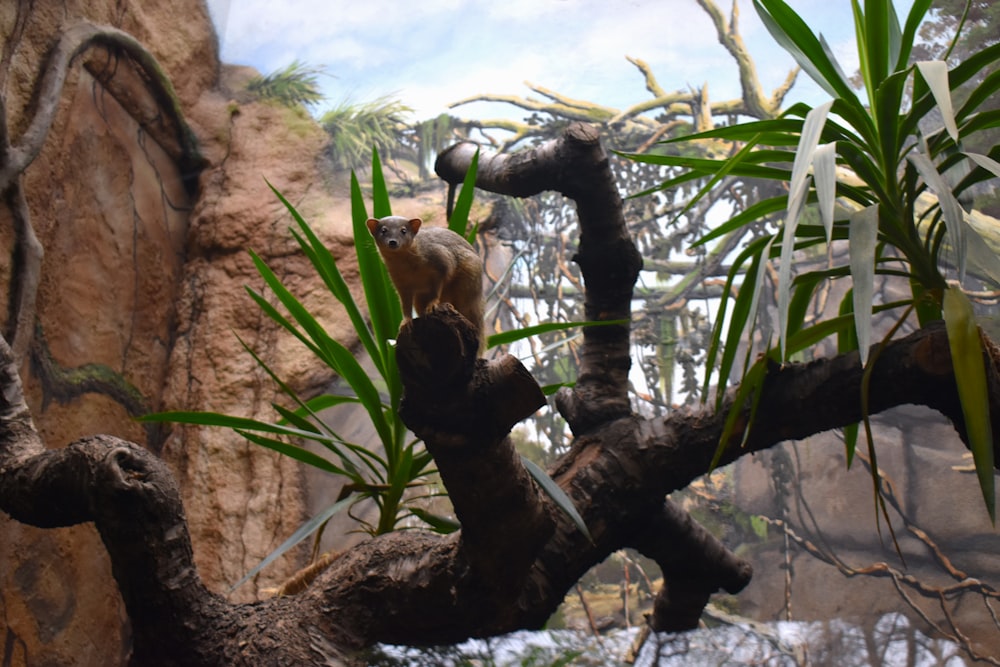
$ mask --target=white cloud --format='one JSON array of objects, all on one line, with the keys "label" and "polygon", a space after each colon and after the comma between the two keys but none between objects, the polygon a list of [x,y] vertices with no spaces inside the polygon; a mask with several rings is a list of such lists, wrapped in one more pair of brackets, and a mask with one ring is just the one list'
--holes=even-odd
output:
[{"label": "white cloud", "polygon": [[[404,5],[394,0],[371,0],[348,3],[344,0],[287,0],[278,5],[268,0],[208,0],[218,22],[224,59],[270,72],[296,60],[324,68],[332,77],[321,82],[332,104],[347,98],[360,102],[393,92],[415,110],[417,119],[443,112],[446,104],[481,92],[526,96],[525,79],[568,96],[620,108],[648,99],[641,73],[624,58],[631,55],[648,62],[662,87],[669,91],[710,83],[712,99],[721,100],[740,93],[734,60],[718,42],[713,25],[695,0],[546,0],[424,0]],[[748,0],[740,0],[740,31],[757,63],[762,83],[768,91],[782,82],[791,64],[790,58],[774,45]],[[849,23],[825,18],[834,13],[830,0],[799,0],[794,4],[801,12],[820,12],[825,30],[838,40],[851,32],[849,7],[836,9]],[[715,0],[728,13],[731,0]]]}]

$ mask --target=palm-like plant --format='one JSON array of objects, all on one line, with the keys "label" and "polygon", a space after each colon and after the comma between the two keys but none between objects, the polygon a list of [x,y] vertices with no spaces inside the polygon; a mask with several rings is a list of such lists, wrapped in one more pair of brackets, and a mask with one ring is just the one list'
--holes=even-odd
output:
[{"label": "palm-like plant", "polygon": [[[356,175],[351,173],[351,200],[356,256],[369,317],[351,293],[331,253],[298,212],[272,185],[272,189],[296,223],[291,233],[325,285],[344,308],[375,370],[368,373],[347,347],[332,338],[296,296],[281,281],[262,259],[251,252],[255,266],[280,305],[280,309],[262,294],[247,286],[247,292],[264,313],[308,348],[316,358],[351,386],[352,396],[323,395],[304,399],[244,342],[244,348],[277,385],[291,407],[272,404],[280,419],[274,422],[211,412],[173,411],[143,416],[144,421],[182,423],[231,428],[249,441],[344,479],[340,499],[307,521],[233,587],[240,585],[287,551],[322,528],[331,517],[363,499],[373,501],[379,513],[374,525],[360,520],[362,529],[374,536],[395,530],[411,516],[442,533],[458,529],[456,521],[426,511],[419,501],[437,494],[427,488],[434,462],[421,441],[410,434],[398,415],[404,389],[396,363],[394,341],[402,321],[402,306],[365,223],[370,216]],[[346,403],[359,404],[365,409],[381,447],[342,438],[319,413],[327,408]],[[479,153],[475,154],[449,220],[449,228],[472,239],[476,229],[468,229]],[[540,467],[522,457],[525,467],[554,502],[571,517],[584,534],[590,534],[570,499]],[[390,199],[377,149],[371,157],[373,217],[391,216]],[[489,337],[490,347],[569,327],[600,323],[548,323]],[[302,445],[308,441],[322,446],[328,456],[317,454]]]},{"label": "palm-like plant", "polygon": [[[781,361],[835,333],[842,352],[857,348],[867,369],[877,362],[879,346],[871,347],[873,312],[894,312],[898,322],[885,337],[889,338],[914,310],[921,325],[944,316],[971,449],[988,511],[994,517],[993,454],[982,346],[970,302],[961,288],[968,270],[978,279],[1000,283],[1000,259],[985,245],[959,201],[972,185],[1000,174],[997,147],[988,156],[964,152],[963,141],[983,130],[1000,125],[1000,112],[984,108],[984,102],[1000,88],[1000,74],[991,71],[1000,60],[1000,44],[983,50],[949,70],[943,61],[909,62],[917,32],[932,0],[916,0],[902,25],[890,0],[851,0],[864,96],[855,92],[822,36],[817,36],[783,0],[754,0],[754,6],[770,33],[832,99],[815,107],[797,103],[776,119],[734,125],[664,143],[714,139],[737,142],[744,147],[730,159],[635,155],[632,159],[684,168],[685,172],[659,185],[659,190],[706,178],[694,201],[727,175],[788,182],[788,194],[760,200],[698,241],[702,244],[773,216],[784,214],[780,228],[754,240],[735,258],[727,287],[744,282],[732,305],[723,300],[709,353],[705,395],[717,363],[719,379],[730,376],[739,342],[747,330],[753,336],[764,263],[778,258],[778,346],[767,354]],[[808,326],[803,323],[807,304],[825,279],[850,278],[852,285],[839,316]],[[842,265],[792,276],[793,251],[846,240],[851,258]],[[912,297],[893,303],[872,305],[875,276],[903,276],[909,280]],[[745,365],[736,405],[750,401],[763,380],[766,358]],[[952,91],[969,81],[976,83],[959,109],[952,106]],[[805,206],[816,204],[822,225],[800,223]],[[854,453],[854,437],[848,436],[848,462]],[[870,428],[864,420],[874,465]]]},{"label": "palm-like plant", "polygon": [[310,67],[296,60],[285,68],[271,73],[265,76],[256,76],[247,83],[247,90],[263,100],[271,100],[284,106],[293,107],[298,105],[309,106],[314,105],[325,99],[319,88],[317,76],[323,73],[322,68]]},{"label": "palm-like plant", "polygon": [[366,165],[373,147],[387,157],[399,146],[401,131],[407,126],[403,118],[413,110],[392,97],[385,96],[366,103],[353,103],[345,101],[321,116],[320,124],[332,139],[327,151],[335,166],[345,169],[359,169]]}]

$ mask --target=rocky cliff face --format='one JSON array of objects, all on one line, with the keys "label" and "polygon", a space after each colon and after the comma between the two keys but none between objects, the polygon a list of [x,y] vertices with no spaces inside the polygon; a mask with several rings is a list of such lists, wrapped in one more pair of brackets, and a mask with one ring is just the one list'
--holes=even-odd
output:
[{"label": "rocky cliff face", "polygon": [[[351,249],[344,206],[321,193],[314,158],[325,140],[321,131],[294,112],[261,104],[235,102],[225,86],[246,76],[240,69],[220,69],[215,36],[203,1],[80,2],[4,4],[0,9],[6,76],[3,88],[11,141],[16,144],[39,111],[35,91],[59,39],[82,21],[116,27],[135,37],[154,57],[173,86],[181,114],[197,138],[197,151],[182,142],[177,127],[164,127],[164,100],[151,93],[133,60],[114,47],[87,46],[72,63],[56,99],[56,113],[38,155],[21,176],[28,215],[44,250],[37,296],[37,323],[22,371],[38,427],[53,448],[92,433],[112,433],[147,445],[170,462],[181,480],[199,568],[208,585],[223,593],[302,522],[303,505],[299,467],[223,433],[145,428],[131,418],[159,408],[220,410],[250,415],[270,410],[271,394],[259,389],[259,376],[235,335],[267,354],[270,363],[305,388],[329,380],[261,318],[244,293],[243,285],[261,286],[246,249],[272,259],[288,283],[303,285],[304,298],[345,342],[350,332],[336,325],[333,303],[309,286],[303,259],[291,251],[287,214],[264,183],[267,178],[306,213],[338,253]],[[128,651],[127,623],[100,539],[90,525],[44,532],[0,517],[0,639],[10,664],[119,665]],[[8,196],[0,210],[3,293],[6,305],[17,277],[15,219],[20,210]],[[293,571],[301,561],[291,557],[233,595],[242,600]]]}]

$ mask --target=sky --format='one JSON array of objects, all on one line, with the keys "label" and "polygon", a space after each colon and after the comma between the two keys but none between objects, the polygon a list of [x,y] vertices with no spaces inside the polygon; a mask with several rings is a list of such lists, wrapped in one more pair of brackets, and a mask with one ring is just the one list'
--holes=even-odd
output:
[{"label": "sky", "polygon": [[[719,43],[709,18],[695,0],[423,0],[406,3],[396,0],[283,0],[207,0],[219,34],[223,62],[253,66],[266,75],[297,60],[325,71],[319,81],[327,99],[313,110],[318,113],[347,101],[360,104],[389,94],[413,109],[412,121],[428,119],[448,110],[448,104],[482,93],[538,97],[525,86],[525,80],[567,96],[621,109],[649,99],[642,74],[625,56],[646,60],[665,91],[684,90],[710,82],[710,98],[719,101],[740,95],[736,63]],[[849,0],[790,0],[790,4],[813,26],[821,29],[847,73],[856,70],[853,27]],[[776,46],[748,0],[739,0],[739,30],[756,62],[759,76],[768,93],[780,84],[794,64],[790,56]],[[513,106],[479,103],[459,107],[451,112],[464,118],[524,117],[525,113]],[[824,95],[802,75],[790,99],[821,103]],[[733,0],[715,0],[727,16]]]}]

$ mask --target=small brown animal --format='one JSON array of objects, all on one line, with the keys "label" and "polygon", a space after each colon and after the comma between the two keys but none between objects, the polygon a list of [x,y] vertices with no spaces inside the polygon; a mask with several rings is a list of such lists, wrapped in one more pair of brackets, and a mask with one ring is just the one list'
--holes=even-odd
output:
[{"label": "small brown animal", "polygon": [[409,219],[399,216],[390,216],[379,219],[368,219],[367,224],[400,297],[405,324],[411,320],[411,312],[415,309],[418,318],[438,303],[449,303],[476,327],[479,333],[481,351],[483,346],[484,299],[482,289],[483,266],[481,259],[469,243],[460,235],[448,229],[426,226],[417,218]]}]

